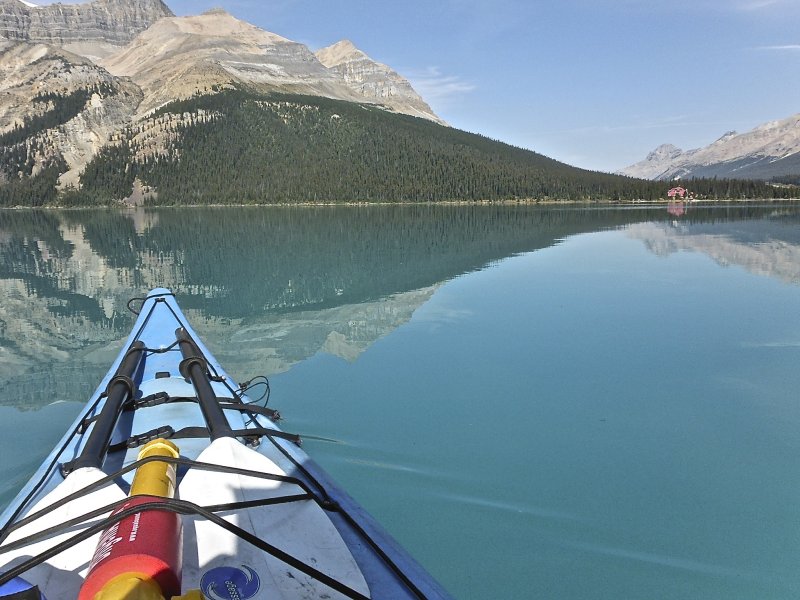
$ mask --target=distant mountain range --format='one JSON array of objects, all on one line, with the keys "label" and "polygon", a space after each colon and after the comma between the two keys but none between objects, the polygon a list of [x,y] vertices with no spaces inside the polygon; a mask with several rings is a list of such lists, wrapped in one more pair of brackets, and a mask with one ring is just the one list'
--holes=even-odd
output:
[{"label": "distant mountain range", "polygon": [[[517,199],[612,200],[655,199],[663,195],[663,186],[575,168],[532,152],[450,128],[398,72],[372,59],[347,39],[315,52],[302,44],[242,21],[218,8],[196,16],[176,17],[162,0],[95,0],[89,3],[38,5],[20,0],[0,0],[0,206],[78,205],[124,201],[131,203],[221,203],[482,200]],[[693,191],[706,197],[773,197],[773,187],[709,188]]]},{"label": "distant mountain range", "polygon": [[686,178],[716,177],[723,178],[800,181],[800,113],[788,118],[763,124],[748,132],[741,134],[731,130],[707,147],[684,151],[671,144],[660,145],[643,160],[618,172],[624,175],[640,178],[663,180]]}]

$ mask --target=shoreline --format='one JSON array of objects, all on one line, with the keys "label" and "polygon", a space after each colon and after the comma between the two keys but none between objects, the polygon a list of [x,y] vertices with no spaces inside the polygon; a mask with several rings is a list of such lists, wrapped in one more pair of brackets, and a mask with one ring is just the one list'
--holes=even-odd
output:
[{"label": "shoreline", "polygon": [[242,204],[182,204],[149,206],[142,204],[133,205],[122,202],[106,205],[66,206],[55,205],[34,207],[28,206],[0,207],[0,211],[41,210],[69,211],[74,210],[110,209],[123,211],[143,209],[157,210],[162,209],[203,208],[269,208],[344,207],[399,206],[498,206],[595,207],[599,208],[620,207],[666,207],[677,202],[682,202],[687,206],[739,204],[800,204],[800,198],[749,198],[747,199],[710,199],[686,201],[666,199],[652,200],[567,200],[548,199],[490,200],[453,200],[429,202],[422,201],[374,202],[301,202]]}]

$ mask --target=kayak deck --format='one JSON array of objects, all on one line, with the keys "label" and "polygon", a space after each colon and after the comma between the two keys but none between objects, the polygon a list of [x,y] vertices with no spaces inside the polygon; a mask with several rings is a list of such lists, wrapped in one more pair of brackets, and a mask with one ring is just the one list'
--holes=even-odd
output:
[{"label": "kayak deck", "polygon": [[155,289],[148,295],[126,345],[82,413],[50,456],[0,518],[0,581],[0,600],[21,584],[18,576],[38,588],[48,600],[77,597],[103,531],[113,526],[119,515],[111,512],[125,505],[136,468],[151,459],[138,460],[141,445],[158,438],[169,439],[180,447],[180,458],[165,460],[177,466],[177,498],[154,500],[149,510],[171,511],[181,515],[183,591],[201,588],[206,598],[449,598],[445,591],[347,494],[299,448],[299,437],[282,432],[273,422],[274,412],[255,404],[229,377],[192,330],[169,290]]}]

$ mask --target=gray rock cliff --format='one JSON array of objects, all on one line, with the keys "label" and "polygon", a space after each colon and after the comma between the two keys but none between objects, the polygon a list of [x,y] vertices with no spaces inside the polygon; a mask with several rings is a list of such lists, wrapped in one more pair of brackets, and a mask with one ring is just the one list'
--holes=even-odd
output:
[{"label": "gray rock cliff", "polygon": [[35,6],[16,0],[0,0],[0,37],[13,41],[40,42],[63,47],[76,44],[79,48],[68,48],[74,51],[91,44],[108,44],[114,46],[124,46],[138,34],[148,28],[160,18],[174,15],[162,0],[98,0],[83,4],[55,4],[43,6]]}]

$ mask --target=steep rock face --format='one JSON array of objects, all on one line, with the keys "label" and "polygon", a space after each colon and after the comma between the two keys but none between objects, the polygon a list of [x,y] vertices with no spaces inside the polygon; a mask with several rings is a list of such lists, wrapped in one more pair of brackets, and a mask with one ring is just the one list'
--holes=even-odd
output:
[{"label": "steep rock face", "polygon": [[146,29],[160,18],[174,15],[161,0],[98,0],[84,4],[55,4],[44,6],[35,6],[16,0],[0,0],[0,36],[12,41],[41,42],[66,48],[78,54],[95,58],[106,55],[131,41],[137,34]]},{"label": "steep rock face", "polygon": [[[18,150],[27,154],[34,163],[31,175],[55,158],[64,159],[69,170],[62,178],[62,184],[74,184],[81,169],[131,118],[142,98],[140,90],[129,82],[116,79],[106,71],[88,60],[65,51],[41,44],[2,42],[0,46],[0,135],[12,132],[15,127],[23,127],[24,134],[3,141],[4,150]],[[16,176],[17,172],[8,172],[8,176]]]},{"label": "steep rock face", "polygon": [[800,113],[788,118],[769,122],[743,134],[731,130],[708,146],[684,152],[674,146],[664,144],[649,154],[645,160],[621,170],[619,174],[650,179],[672,179],[682,177],[715,177],[766,179],[784,176],[800,176]]},{"label": "steep rock face", "polygon": [[209,91],[213,86],[240,83],[256,88],[330,97],[352,101],[364,101],[344,83],[341,78],[323,66],[307,47],[239,20],[219,9],[197,16],[162,19],[140,35],[123,51],[103,61],[103,65],[114,75],[131,77],[145,92],[146,100],[140,111],[144,113],[176,98],[185,98],[197,92]]},{"label": "steep rock face", "polygon": [[444,124],[444,122],[436,116],[431,108],[413,88],[410,82],[386,65],[376,62],[356,47],[348,40],[343,40],[333,45],[319,50],[315,53],[320,62],[332,71],[340,75],[348,86],[365,99],[382,104],[400,113],[417,116]]}]

